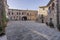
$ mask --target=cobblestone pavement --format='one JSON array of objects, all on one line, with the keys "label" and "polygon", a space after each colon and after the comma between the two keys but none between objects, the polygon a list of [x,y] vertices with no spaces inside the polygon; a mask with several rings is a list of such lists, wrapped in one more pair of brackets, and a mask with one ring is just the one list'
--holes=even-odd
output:
[{"label": "cobblestone pavement", "polygon": [[6,33],[8,40],[48,40],[46,39],[51,40],[60,40],[60,32],[59,32],[52,28],[52,29],[48,27],[44,24],[40,23],[37,23],[33,21],[10,21],[7,26],[8,26],[6,29]]},{"label": "cobblestone pavement", "polygon": [[2,36],[1,35],[0,40],[7,40],[7,39],[6,35]]}]

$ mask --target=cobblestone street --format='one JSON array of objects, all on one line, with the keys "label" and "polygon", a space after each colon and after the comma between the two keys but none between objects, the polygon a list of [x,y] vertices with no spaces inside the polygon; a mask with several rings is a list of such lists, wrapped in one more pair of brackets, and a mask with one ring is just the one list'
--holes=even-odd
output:
[{"label": "cobblestone street", "polygon": [[[26,40],[38,40],[36,39],[41,40],[59,40],[60,36],[60,32],[59,32],[56,30],[52,28],[47,27],[45,24],[39,23],[32,21],[10,21],[7,26],[6,31],[6,35],[9,40],[20,40],[20,39],[23,40],[23,39]],[[22,37],[21,38],[21,36],[22,36]],[[5,38],[6,38],[6,37],[5,36]],[[11,38],[12,38],[13,39],[11,39]],[[27,39],[27,38],[28,38],[29,39]]]}]

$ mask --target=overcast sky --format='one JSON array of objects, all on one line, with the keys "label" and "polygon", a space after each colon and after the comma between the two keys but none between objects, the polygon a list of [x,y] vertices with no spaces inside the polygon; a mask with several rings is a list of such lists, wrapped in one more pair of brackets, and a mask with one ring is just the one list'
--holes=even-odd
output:
[{"label": "overcast sky", "polygon": [[51,0],[7,0],[9,7],[9,8],[14,9],[23,9],[27,10],[25,9],[34,10],[38,10],[39,5],[40,6],[44,6],[48,4],[47,3]]}]

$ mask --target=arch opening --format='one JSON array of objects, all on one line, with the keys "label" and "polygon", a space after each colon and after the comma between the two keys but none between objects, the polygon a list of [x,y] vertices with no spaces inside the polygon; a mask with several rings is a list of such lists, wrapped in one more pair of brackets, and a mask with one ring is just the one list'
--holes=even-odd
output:
[{"label": "arch opening", "polygon": [[25,17],[24,15],[22,18],[23,21],[26,21],[27,19],[26,15]]}]

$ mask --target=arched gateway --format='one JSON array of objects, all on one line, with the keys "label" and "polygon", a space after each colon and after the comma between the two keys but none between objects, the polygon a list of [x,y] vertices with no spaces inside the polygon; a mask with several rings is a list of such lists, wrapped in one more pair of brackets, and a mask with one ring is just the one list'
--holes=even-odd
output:
[{"label": "arched gateway", "polygon": [[23,15],[22,20],[26,21],[28,19],[26,18],[28,17],[24,16]]}]

